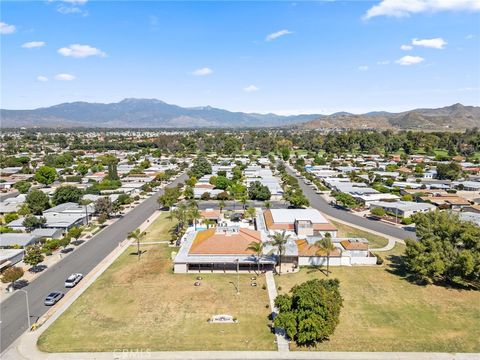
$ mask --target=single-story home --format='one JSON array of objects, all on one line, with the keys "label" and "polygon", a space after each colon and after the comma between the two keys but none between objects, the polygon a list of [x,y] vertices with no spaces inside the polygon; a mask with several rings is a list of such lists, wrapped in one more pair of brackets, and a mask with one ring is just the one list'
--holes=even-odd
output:
[{"label": "single-story home", "polygon": [[23,247],[27,247],[25,246],[31,245],[39,241],[40,241],[40,237],[32,234],[20,233],[4,233],[0,235],[0,248]]},{"label": "single-story home", "polygon": [[382,201],[379,201],[370,203],[370,209],[379,208],[384,209],[388,213],[395,214],[400,217],[409,217],[413,215],[413,214],[427,212],[436,209],[436,206],[428,203],[420,203],[409,201],[386,202]]},{"label": "single-story home", "polygon": [[9,267],[10,267],[21,261],[22,261],[24,253],[24,249],[0,249],[0,271],[2,271]]},{"label": "single-story home", "polygon": [[261,269],[272,269],[275,263],[274,257],[270,255],[262,256],[258,259],[252,250],[247,249],[252,242],[261,242],[261,232],[236,226],[222,226],[206,230],[187,233],[183,240],[182,245],[174,260],[174,273],[182,273],[208,271],[242,271],[257,270],[259,263]]},{"label": "single-story home", "polygon": [[43,239],[59,239],[62,237],[63,233],[62,229],[52,228],[37,228],[30,233]]}]

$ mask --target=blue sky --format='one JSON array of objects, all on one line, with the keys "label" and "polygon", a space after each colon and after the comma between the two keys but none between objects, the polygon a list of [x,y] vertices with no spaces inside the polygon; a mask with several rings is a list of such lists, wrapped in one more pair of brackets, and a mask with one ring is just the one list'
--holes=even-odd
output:
[{"label": "blue sky", "polygon": [[291,113],[330,113],[338,111],[365,112],[377,110],[399,111],[420,107],[440,107],[459,102],[468,105],[480,105],[480,0],[408,0],[283,2],[191,2],[67,0],[63,1],[1,2],[1,108],[27,109],[74,101],[115,102],[127,97],[154,98],[183,106],[209,105],[235,111]]}]

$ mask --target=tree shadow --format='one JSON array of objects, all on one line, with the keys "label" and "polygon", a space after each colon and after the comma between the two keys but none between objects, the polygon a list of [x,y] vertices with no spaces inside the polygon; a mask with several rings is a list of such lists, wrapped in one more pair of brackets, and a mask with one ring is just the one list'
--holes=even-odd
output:
[{"label": "tree shadow", "polygon": [[391,255],[386,258],[389,262],[386,268],[386,271],[407,281],[413,284],[421,286],[425,286],[429,284],[426,280],[422,279],[415,275],[408,272],[405,262],[402,256],[398,255]]},{"label": "tree shadow", "polygon": [[140,256],[148,251],[146,250],[140,250],[140,253],[139,253],[136,251],[130,252],[129,255],[136,256],[140,255]]},{"label": "tree shadow", "polygon": [[315,273],[319,272],[326,276],[328,275],[327,271],[323,266],[315,265],[312,265],[308,266],[307,274]]},{"label": "tree shadow", "polygon": [[457,284],[444,280],[428,281],[428,279],[422,278],[415,274],[412,274],[408,272],[406,265],[402,256],[396,255],[390,255],[387,259],[389,263],[386,268],[386,271],[407,281],[410,283],[420,286],[434,285],[439,286],[453,290],[479,290],[472,286],[462,286],[461,284]]}]

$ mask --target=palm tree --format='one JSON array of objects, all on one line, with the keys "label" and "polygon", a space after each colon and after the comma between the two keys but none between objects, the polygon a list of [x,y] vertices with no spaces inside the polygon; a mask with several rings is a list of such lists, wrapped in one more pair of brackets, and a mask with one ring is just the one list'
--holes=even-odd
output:
[{"label": "palm tree", "polygon": [[137,250],[138,260],[140,260],[141,253],[140,250],[140,241],[146,234],[146,232],[140,232],[142,231],[138,228],[128,234],[128,239],[135,239],[137,242]]},{"label": "palm tree", "polygon": [[248,207],[245,211],[245,215],[247,215],[251,220],[253,225],[256,214],[256,211],[254,207]]},{"label": "palm tree", "polygon": [[317,254],[318,253],[322,252],[326,253],[327,259],[327,278],[329,275],[329,259],[331,254],[336,248],[333,243],[331,238],[331,234],[330,233],[326,233],[324,237],[314,243],[314,246],[318,248]]},{"label": "palm tree", "polygon": [[225,207],[225,205],[226,205],[224,200],[221,200],[219,203],[220,213],[222,213],[222,211]]},{"label": "palm tree", "polygon": [[197,229],[197,220],[201,219],[202,217],[200,212],[198,208],[196,207],[192,207],[194,208],[189,209],[188,216],[194,223],[194,228],[196,232]]},{"label": "palm tree", "polygon": [[252,241],[246,249],[246,250],[250,250],[254,252],[258,268],[258,273],[260,273],[260,256],[262,255],[264,246],[263,242],[259,241]]},{"label": "palm tree", "polygon": [[244,210],[245,210],[247,202],[248,202],[248,198],[246,196],[242,196],[240,199],[240,201],[242,204]]},{"label": "palm tree", "polygon": [[215,223],[216,222],[210,219],[205,219],[203,222],[205,226],[206,224],[207,228],[208,230],[210,226],[210,225],[214,225]]},{"label": "palm tree", "polygon": [[269,243],[277,249],[277,254],[279,258],[279,276],[281,273],[281,268],[282,262],[281,260],[282,256],[285,252],[285,246],[287,242],[291,235],[286,233],[285,229],[283,232],[276,232],[272,235],[268,236],[272,239]]}]

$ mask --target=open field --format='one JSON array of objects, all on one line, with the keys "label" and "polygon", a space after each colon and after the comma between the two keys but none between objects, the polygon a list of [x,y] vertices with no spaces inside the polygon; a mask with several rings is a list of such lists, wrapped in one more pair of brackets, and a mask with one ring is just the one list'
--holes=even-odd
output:
[{"label": "open field", "polygon": [[[240,275],[240,295],[236,294],[235,285],[238,277],[233,274],[202,274],[201,286],[195,287],[196,274],[173,274],[170,257],[173,249],[164,244],[141,246],[144,252],[140,261],[136,259],[134,246],[126,250],[98,280],[79,297],[72,305],[40,338],[38,343],[41,350],[49,352],[110,351],[117,349],[188,350],[275,350],[274,336],[269,330],[267,317],[270,311],[266,306],[269,302],[267,292],[261,288],[265,282],[264,277],[258,277],[258,287],[250,287],[250,275]],[[238,324],[208,324],[207,319],[216,314],[228,314],[238,318]]]},{"label": "open field", "polygon": [[177,219],[171,219],[173,220],[168,219],[169,213],[170,212],[166,211],[161,213],[155,221],[147,228],[146,232],[147,234],[141,240],[141,242],[169,241],[170,241],[171,237],[169,233],[170,229],[177,224]]},{"label": "open field", "polygon": [[[344,303],[338,327],[330,340],[318,346],[317,350],[324,351],[403,351],[480,352],[480,292],[464,291],[434,286],[421,286],[410,283],[392,272],[391,262],[387,261],[384,267],[331,267],[332,272],[331,276],[339,279]],[[293,285],[315,278],[326,278],[321,271],[314,269],[302,268],[299,273],[277,276],[276,283],[283,288],[281,292],[288,292]],[[404,246],[398,245],[388,255],[399,255],[403,250]],[[291,348],[295,347],[292,343]]]},{"label": "open field", "polygon": [[338,228],[338,237],[351,237],[364,238],[368,240],[372,249],[379,248],[383,247],[387,245],[388,241],[387,239],[381,236],[373,234],[369,232],[358,229],[354,227],[343,224],[335,221],[330,221]]}]

